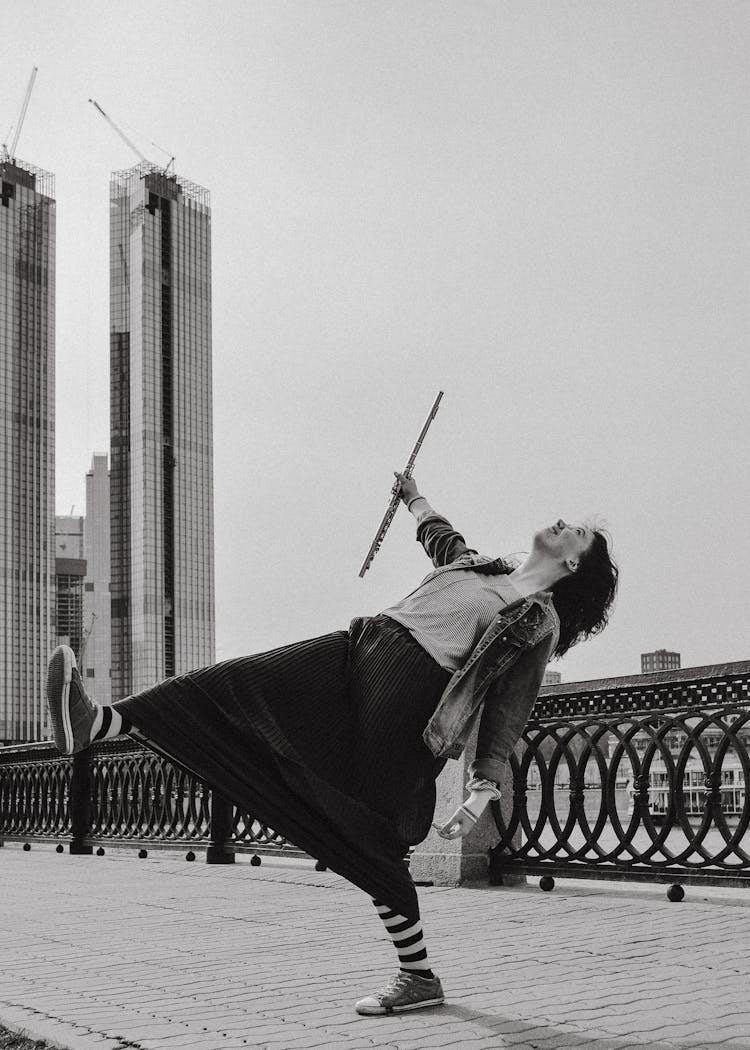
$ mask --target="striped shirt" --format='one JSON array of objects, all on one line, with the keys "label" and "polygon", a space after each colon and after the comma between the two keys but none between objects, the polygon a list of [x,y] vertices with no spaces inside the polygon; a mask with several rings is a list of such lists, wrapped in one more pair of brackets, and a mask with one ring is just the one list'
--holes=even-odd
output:
[{"label": "striped shirt", "polygon": [[488,627],[504,607],[518,600],[520,596],[506,575],[482,575],[463,565],[448,565],[432,573],[411,594],[382,612],[407,627],[417,642],[445,669],[453,672],[461,668]]}]

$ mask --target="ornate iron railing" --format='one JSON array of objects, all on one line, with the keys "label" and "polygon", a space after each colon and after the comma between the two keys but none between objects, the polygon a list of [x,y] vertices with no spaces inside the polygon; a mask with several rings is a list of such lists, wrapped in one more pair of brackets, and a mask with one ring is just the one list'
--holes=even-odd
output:
[{"label": "ornate iron railing", "polygon": [[0,837],[6,839],[66,837],[71,834],[71,813],[68,804],[72,774],[72,761],[61,757],[54,747],[48,744],[33,744],[0,749]]},{"label": "ornate iron railing", "polygon": [[269,827],[211,792],[210,788],[192,774],[130,738],[124,737],[100,743],[72,758],[61,757],[52,744],[42,743],[0,748],[0,841],[68,841],[72,853],[91,853],[96,846],[127,845],[143,848],[186,846],[206,846],[208,862],[231,862],[236,851],[307,856]]},{"label": "ornate iron railing", "polygon": [[[750,874],[750,662],[745,662],[545,688],[511,760],[513,792],[493,807],[501,841],[490,853],[490,877],[494,882],[518,874],[749,885]],[[98,744],[72,759],[61,757],[51,743],[0,748],[0,840],[69,842],[70,852],[87,853],[107,844],[147,847],[205,846],[208,862],[231,863],[236,852],[306,855],[262,823],[215,795],[198,778],[128,737]]]},{"label": "ornate iron railing", "polygon": [[750,661],[544,689],[512,760],[513,800],[493,807],[501,841],[491,853],[490,868],[492,881],[519,874],[748,885],[750,874]]}]

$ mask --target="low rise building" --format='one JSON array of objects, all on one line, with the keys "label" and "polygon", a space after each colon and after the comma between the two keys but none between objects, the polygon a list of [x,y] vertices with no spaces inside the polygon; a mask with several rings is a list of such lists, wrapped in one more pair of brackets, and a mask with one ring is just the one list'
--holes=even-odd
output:
[{"label": "low rise building", "polygon": [[648,673],[660,671],[680,669],[681,663],[681,658],[679,653],[665,650],[667,649],[660,649],[655,651],[641,654],[641,673]]}]

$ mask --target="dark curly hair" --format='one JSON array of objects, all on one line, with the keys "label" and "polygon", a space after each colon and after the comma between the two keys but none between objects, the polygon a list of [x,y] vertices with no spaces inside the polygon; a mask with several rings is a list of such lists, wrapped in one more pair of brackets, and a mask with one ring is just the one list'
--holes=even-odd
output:
[{"label": "dark curly hair", "polygon": [[608,623],[611,609],[617,591],[619,570],[611,557],[607,533],[595,528],[591,545],[580,557],[577,570],[557,581],[551,588],[554,603],[560,622],[560,636],[552,656],[560,658],[576,643],[601,632]]},{"label": "dark curly hair", "polygon": [[[617,591],[619,571],[610,554],[608,535],[600,529],[593,529],[593,540],[589,547],[580,557],[577,570],[557,581],[551,588],[554,604],[560,623],[560,636],[551,657],[560,658],[576,643],[602,631],[608,622],[612,605]],[[507,574],[513,571],[514,565],[499,557],[493,561],[471,566],[474,571],[485,575]]]}]

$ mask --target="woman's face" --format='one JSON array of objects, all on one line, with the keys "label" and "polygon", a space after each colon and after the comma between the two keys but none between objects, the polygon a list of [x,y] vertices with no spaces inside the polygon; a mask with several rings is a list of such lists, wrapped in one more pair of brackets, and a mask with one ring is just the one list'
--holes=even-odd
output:
[{"label": "woman's face", "polygon": [[580,558],[591,546],[594,536],[591,529],[581,524],[568,525],[563,519],[559,519],[556,523],[541,530],[534,535],[533,542],[533,548],[536,552],[553,558],[559,562],[573,562],[577,565]]}]

